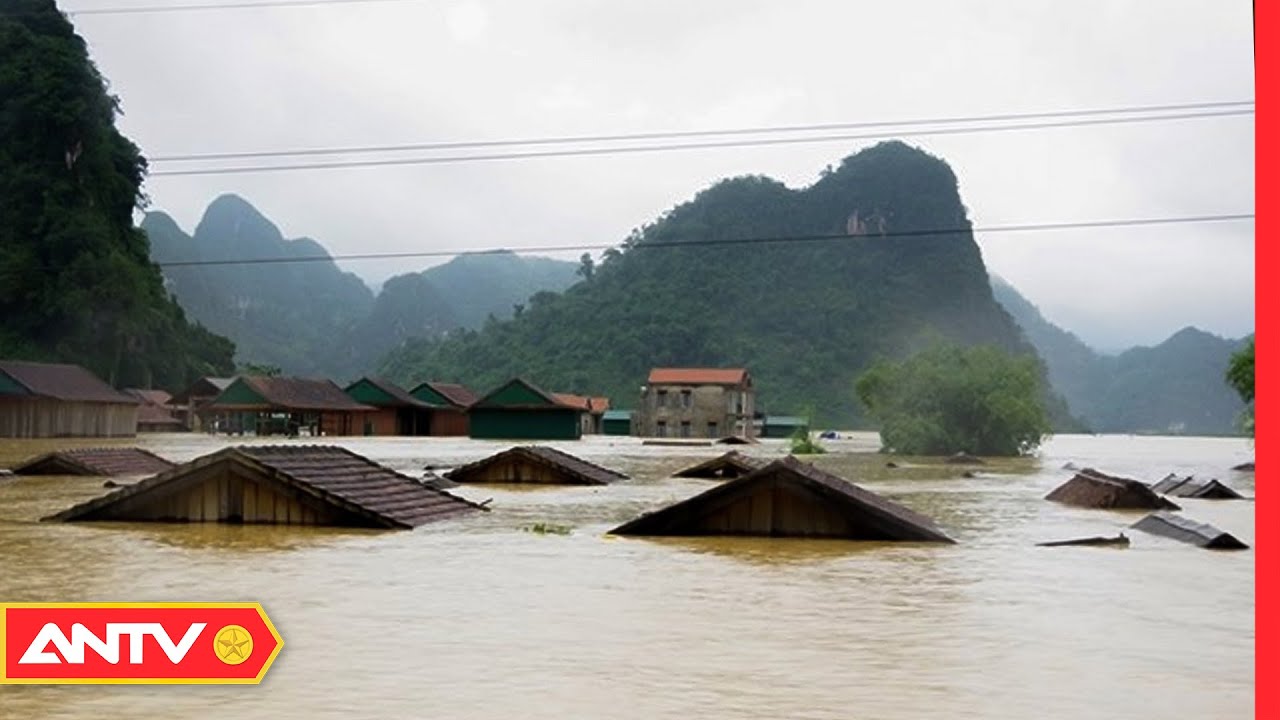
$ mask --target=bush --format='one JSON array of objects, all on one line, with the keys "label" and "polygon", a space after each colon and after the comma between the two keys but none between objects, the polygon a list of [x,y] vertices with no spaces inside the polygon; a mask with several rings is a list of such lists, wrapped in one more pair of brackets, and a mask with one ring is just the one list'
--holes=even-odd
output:
[{"label": "bush", "polygon": [[857,397],[880,424],[880,433],[885,449],[898,453],[941,456],[960,452],[996,456],[1014,456],[1030,453],[1051,430],[1043,403],[1044,390],[1035,357],[1014,356],[993,347],[962,347],[938,344],[900,363],[879,362],[860,376],[856,384]]}]

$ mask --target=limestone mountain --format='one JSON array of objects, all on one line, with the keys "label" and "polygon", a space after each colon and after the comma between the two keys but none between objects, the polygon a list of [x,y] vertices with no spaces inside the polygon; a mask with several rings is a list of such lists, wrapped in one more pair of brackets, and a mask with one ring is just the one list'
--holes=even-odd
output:
[{"label": "limestone mountain", "polygon": [[994,296],[1018,322],[1047,365],[1051,384],[1066,400],[1070,411],[1097,432],[1134,432],[1224,435],[1236,433],[1236,420],[1244,407],[1237,394],[1225,383],[1224,374],[1231,354],[1244,346],[1246,339],[1225,339],[1188,326],[1155,347],[1136,347],[1114,356],[1099,354],[1076,336],[1047,321],[1039,310],[1005,281],[993,275],[991,279]]},{"label": "limestone mountain", "polygon": [[796,190],[763,176],[739,177],[716,183],[629,237],[621,250],[608,251],[589,278],[561,293],[537,293],[520,316],[436,340],[411,342],[391,354],[382,371],[405,380],[428,374],[485,388],[518,374],[555,391],[608,393],[621,408],[634,401],[650,366],[749,366],[758,383],[761,407],[773,412],[799,412],[813,407],[823,422],[858,422],[861,414],[852,390],[855,376],[877,358],[902,356],[936,336],[971,344],[991,344],[1020,353],[1035,354],[1007,313],[995,301],[951,168],[940,159],[899,142],[890,142],[853,154],[811,186]]}]

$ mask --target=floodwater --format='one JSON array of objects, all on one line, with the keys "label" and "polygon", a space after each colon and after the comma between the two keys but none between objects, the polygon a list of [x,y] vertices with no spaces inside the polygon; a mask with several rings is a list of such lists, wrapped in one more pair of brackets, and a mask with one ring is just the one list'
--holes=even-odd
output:
[{"label": "floodwater", "polygon": [[[1035,548],[1036,541],[1115,534],[1143,514],[1072,509],[1042,500],[1044,494],[1071,475],[1064,462],[1153,481],[1172,471],[1214,476],[1252,497],[1254,475],[1228,470],[1253,455],[1246,441],[1235,439],[1059,436],[1035,458],[995,463],[971,480],[960,477],[963,469],[926,460],[889,470],[872,434],[831,442],[818,464],[933,517],[959,544],[935,546],[747,539],[627,539],[605,536],[606,530],[641,513],[708,488],[708,481],[669,479],[670,472],[725,448],[644,447],[631,438],[594,438],[558,447],[631,474],[636,479],[609,487],[519,489],[472,486],[454,492],[492,503],[493,512],[403,532],[208,525],[37,524],[38,517],[104,492],[101,479],[50,478],[0,479],[0,601],[261,601],[287,642],[260,686],[0,686],[0,716],[30,718],[463,718],[539,720],[697,718],[995,718],[1252,717],[1254,682],[1254,550],[1218,553],[1129,530],[1131,548]],[[447,467],[504,449],[502,444],[442,439],[359,439],[336,442],[414,476],[428,463]],[[1254,542],[1253,502],[1180,500],[1186,515]],[[144,436],[136,442],[172,459],[189,460],[226,443],[206,436]],[[0,443],[1,467],[66,442]],[[569,535],[535,534],[524,529],[542,521],[572,527]],[[748,453],[780,456],[782,444],[767,441]]]}]

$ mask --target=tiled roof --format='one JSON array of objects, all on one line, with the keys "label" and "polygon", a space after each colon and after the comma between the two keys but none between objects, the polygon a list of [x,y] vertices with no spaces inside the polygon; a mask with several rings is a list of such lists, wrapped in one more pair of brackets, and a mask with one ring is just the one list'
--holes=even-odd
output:
[{"label": "tiled roof", "polygon": [[[240,379],[266,400],[270,406],[293,410],[301,410],[370,411],[374,408],[356,402],[332,381],[289,377],[279,377],[245,376]],[[236,403],[223,403],[214,400],[213,407],[238,407]]]},{"label": "tiled roof", "polygon": [[578,410],[586,412],[591,410],[590,398],[573,394],[559,393],[552,393],[552,397],[558,404]]},{"label": "tiled roof", "polygon": [[79,475],[96,476],[149,475],[161,472],[173,467],[173,463],[141,448],[123,447],[119,448],[77,448],[50,453],[33,458],[14,468],[12,473],[20,475]]},{"label": "tiled roof", "polygon": [[127,404],[137,404],[137,399],[116,390],[81,366],[66,364],[52,364],[16,361],[0,361],[0,371],[10,377],[33,395],[71,402]]},{"label": "tiled roof", "polygon": [[538,464],[547,466],[564,475],[565,484],[581,484],[602,485],[625,479],[626,475],[586,461],[550,447],[542,446],[519,446],[478,461],[458,467],[446,474],[447,478],[459,483],[474,482],[486,482],[484,474],[487,469],[496,464],[513,459],[523,459]]},{"label": "tiled roof", "polygon": [[290,485],[293,489],[329,506],[338,514],[359,521],[344,523],[375,527],[408,528],[478,510],[484,510],[481,506],[445,492],[428,487],[416,480],[380,465],[341,447],[324,446],[263,445],[228,448],[167,471],[47,518],[53,520],[141,519],[112,515],[113,506],[144,493],[166,493],[169,485],[188,481],[216,463],[237,463],[250,478],[261,477]]},{"label": "tiled roof", "polygon": [[737,385],[745,382],[747,375],[747,370],[742,368],[730,368],[726,369],[712,368],[653,368],[648,379],[649,384],[712,385]]}]

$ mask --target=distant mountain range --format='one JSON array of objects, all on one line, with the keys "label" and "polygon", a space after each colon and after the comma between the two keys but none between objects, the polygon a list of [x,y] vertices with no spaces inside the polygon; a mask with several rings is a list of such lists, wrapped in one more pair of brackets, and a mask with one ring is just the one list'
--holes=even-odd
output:
[{"label": "distant mountain range", "polygon": [[1049,322],[1037,308],[1000,277],[991,276],[994,297],[1012,315],[1046,363],[1051,384],[1064,396],[1072,413],[1097,433],[1126,432],[1172,434],[1234,434],[1236,420],[1244,407],[1237,393],[1225,383],[1224,375],[1230,355],[1247,344],[1247,338],[1225,339],[1192,327],[1184,328],[1155,347],[1136,347],[1113,356],[1098,353],[1073,334]]},{"label": "distant mountain range", "polygon": [[[225,194],[212,202],[191,236],[164,212],[148,212],[142,224],[150,239],[152,260],[158,263],[193,263],[163,266],[166,285],[190,317],[236,343],[238,362],[279,366],[285,373],[349,380],[373,370],[384,355],[409,338],[438,336],[453,330],[480,327],[489,315],[501,318],[512,316],[515,307],[540,290],[562,290],[575,281],[577,264],[542,258],[524,258],[509,252],[460,256],[443,265],[389,279],[376,297],[358,276],[341,270],[331,259],[286,262],[298,258],[329,258],[325,248],[310,238],[285,239],[279,229],[243,198]],[[219,265],[225,260],[250,261]]]}]

